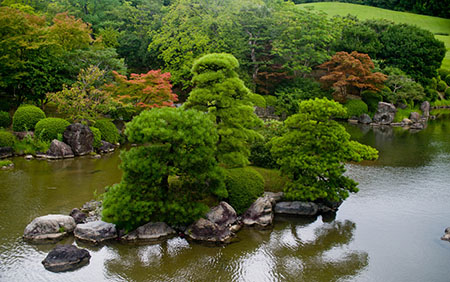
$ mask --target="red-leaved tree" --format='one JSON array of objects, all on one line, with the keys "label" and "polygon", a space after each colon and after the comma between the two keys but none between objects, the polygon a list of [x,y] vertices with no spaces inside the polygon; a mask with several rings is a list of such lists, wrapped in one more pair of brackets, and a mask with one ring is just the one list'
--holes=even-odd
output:
[{"label": "red-leaved tree", "polygon": [[129,80],[126,76],[121,75],[114,71],[115,83],[108,86],[108,89],[119,103],[129,107],[129,105],[142,108],[150,108],[167,106],[172,107],[174,106],[174,102],[178,101],[178,96],[172,92],[172,86],[170,82],[170,73],[161,73],[161,70],[150,70],[149,72],[141,74],[131,74]]},{"label": "red-leaved tree", "polygon": [[325,70],[326,74],[320,78],[321,82],[327,87],[331,87],[335,89],[338,96],[336,100],[340,100],[339,98],[345,100],[348,94],[353,94],[360,95],[363,90],[370,90],[379,91],[383,85],[383,83],[387,78],[387,76],[378,72],[372,72],[374,68],[374,65],[370,57],[366,54],[360,53],[353,51],[352,53],[342,52],[338,52],[328,61],[320,65],[319,68]]}]

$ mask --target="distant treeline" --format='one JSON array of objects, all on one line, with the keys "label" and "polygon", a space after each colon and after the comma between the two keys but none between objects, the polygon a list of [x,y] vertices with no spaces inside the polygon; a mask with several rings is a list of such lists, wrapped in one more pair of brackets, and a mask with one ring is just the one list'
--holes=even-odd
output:
[{"label": "distant treeline", "polygon": [[446,18],[450,18],[450,0],[325,0],[327,1],[319,0],[293,0],[294,3],[299,4],[304,3],[327,2],[341,2],[357,4],[366,5],[399,11],[406,11],[420,14],[429,15]]}]

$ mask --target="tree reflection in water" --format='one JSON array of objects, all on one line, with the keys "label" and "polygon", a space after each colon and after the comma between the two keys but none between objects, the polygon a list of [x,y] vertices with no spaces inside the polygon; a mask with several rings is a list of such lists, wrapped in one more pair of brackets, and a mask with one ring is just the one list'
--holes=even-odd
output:
[{"label": "tree reflection in water", "polygon": [[238,242],[223,246],[210,247],[195,243],[188,243],[185,239],[174,238],[162,243],[144,246],[115,245],[108,248],[109,255],[104,259],[104,263],[108,279],[116,281],[335,281],[357,275],[368,265],[368,253],[350,249],[349,244],[353,238],[356,225],[350,221],[336,221],[332,218],[324,219],[320,216],[316,218],[282,218],[278,217],[272,230],[261,230],[246,228],[238,233]]}]

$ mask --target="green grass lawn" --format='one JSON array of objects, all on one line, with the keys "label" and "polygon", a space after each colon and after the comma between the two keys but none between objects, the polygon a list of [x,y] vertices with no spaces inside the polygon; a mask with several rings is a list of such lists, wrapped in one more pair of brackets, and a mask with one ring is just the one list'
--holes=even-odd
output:
[{"label": "green grass lawn", "polygon": [[[312,7],[317,10],[321,10],[331,16],[339,15],[342,16],[349,14],[355,15],[362,20],[378,18],[383,18],[398,23],[404,23],[418,26],[422,28],[430,31],[435,34],[436,38],[444,42],[447,49],[446,57],[445,57],[441,66],[450,70],[450,19],[421,15],[404,12],[400,12],[356,4],[332,2],[322,2],[318,3],[314,3],[300,4],[301,7]],[[445,34],[449,35],[436,35],[436,33]]]}]

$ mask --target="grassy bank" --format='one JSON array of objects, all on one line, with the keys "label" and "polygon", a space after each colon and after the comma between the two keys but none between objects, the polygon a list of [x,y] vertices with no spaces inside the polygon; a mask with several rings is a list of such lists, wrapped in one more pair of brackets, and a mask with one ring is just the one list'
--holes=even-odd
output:
[{"label": "grassy bank", "polygon": [[346,3],[328,2],[321,2],[319,3],[314,3],[300,4],[301,7],[312,7],[317,10],[321,10],[331,16],[339,15],[344,16],[350,14],[357,16],[361,20],[380,18],[390,20],[396,23],[404,23],[418,26],[434,33],[436,38],[444,42],[447,49],[446,57],[445,57],[441,67],[450,68],[450,19],[422,15],[405,12],[400,12],[362,5]]}]

